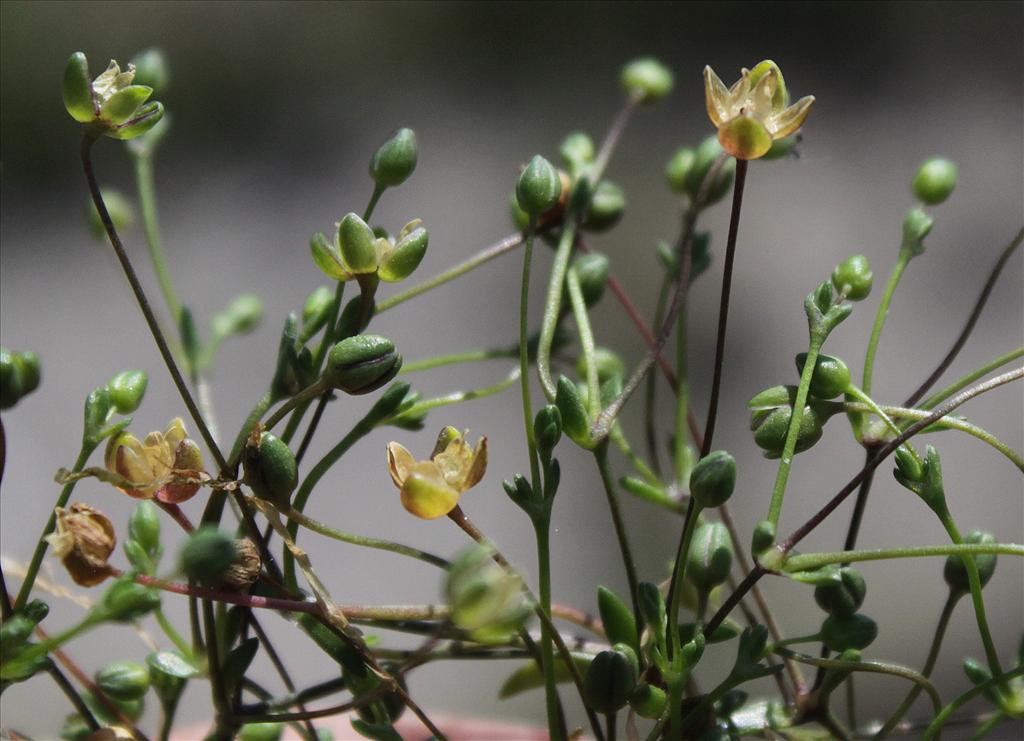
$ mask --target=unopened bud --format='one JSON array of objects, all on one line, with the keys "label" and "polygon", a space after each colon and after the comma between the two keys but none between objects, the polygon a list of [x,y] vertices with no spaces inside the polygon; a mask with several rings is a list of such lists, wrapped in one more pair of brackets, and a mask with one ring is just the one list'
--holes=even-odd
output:
[{"label": "unopened bud", "polygon": [[713,451],[703,458],[695,465],[689,480],[690,492],[700,506],[706,508],[717,507],[725,503],[731,496],[735,488],[736,474],[736,467],[735,460],[732,455],[725,451]]},{"label": "unopened bud", "polygon": [[326,380],[334,387],[353,395],[368,393],[381,387],[393,379],[401,367],[402,359],[389,339],[375,335],[355,335],[335,344],[329,353],[324,374]]},{"label": "unopened bud", "polygon": [[659,61],[649,56],[631,61],[622,70],[620,79],[622,86],[628,95],[644,103],[651,103],[665,97],[671,92],[674,82],[672,71]]},{"label": "unopened bud", "polygon": [[369,168],[370,175],[378,186],[393,187],[401,184],[410,176],[416,167],[418,154],[418,146],[416,136],[413,130],[408,128],[401,128],[377,149],[371,160]]}]

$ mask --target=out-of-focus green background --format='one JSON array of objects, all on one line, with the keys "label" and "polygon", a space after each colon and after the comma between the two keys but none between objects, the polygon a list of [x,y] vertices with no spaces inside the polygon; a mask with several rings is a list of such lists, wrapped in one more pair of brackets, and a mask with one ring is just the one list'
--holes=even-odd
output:
[{"label": "out-of-focus green background", "polygon": [[[361,211],[371,188],[365,165],[376,145],[399,125],[415,127],[421,142],[419,167],[408,183],[385,196],[375,217],[393,231],[415,216],[426,220],[432,245],[414,280],[424,279],[510,231],[506,203],[520,165],[537,151],[554,159],[563,134],[581,128],[599,140],[622,101],[616,77],[624,61],[653,54],[673,68],[678,83],[670,99],[637,113],[607,173],[627,190],[627,214],[616,231],[593,240],[646,314],[652,314],[660,273],[653,246],[676,232],[681,206],[664,186],[661,167],[675,149],[708,135],[700,70],[709,63],[730,83],[740,69],[768,56],[781,63],[793,96],[817,95],[798,160],[752,165],[744,205],[717,445],[733,450],[741,464],[734,509],[745,533],[763,516],[776,464],[760,458],[746,428],[745,400],[765,386],[796,381],[791,358],[807,344],[801,299],[847,254],[866,253],[875,268],[877,289],[828,343],[858,374],[878,294],[898,250],[901,218],[912,202],[907,183],[923,158],[942,153],[960,164],[960,183],[949,202],[931,210],[937,221],[925,255],[913,261],[897,296],[878,357],[876,389],[880,401],[898,403],[927,375],[952,341],[996,256],[1022,224],[1023,6],[1019,3],[243,3],[13,2],[0,3],[1,329],[5,347],[36,349],[45,364],[42,389],[4,416],[9,448],[0,508],[3,557],[24,562],[57,493],[52,474],[76,456],[83,396],[123,367],[141,367],[151,373],[150,392],[133,428],[142,433],[183,412],[109,251],[84,230],[85,187],[77,162],[78,131],[61,106],[59,85],[65,59],[74,50],[86,51],[94,72],[153,44],[165,49],[174,78],[163,98],[174,126],[157,159],[161,219],[172,269],[183,298],[203,318],[240,292],[253,290],[266,300],[266,321],[254,336],[225,345],[212,381],[222,438],[230,437],[269,379],[279,325],[323,279],[308,260],[308,237],[351,210]],[[448,422],[490,437],[492,460],[487,479],[463,500],[468,511],[529,575],[535,570],[528,522],[502,495],[498,481],[526,468],[516,397],[512,394],[432,414],[424,434],[385,431],[360,444],[309,506],[313,515],[360,533],[390,537],[450,555],[464,543],[449,523],[415,521],[401,509],[384,467],[384,443],[392,438],[426,454],[435,428]],[[509,256],[374,323],[409,359],[515,340],[519,259]],[[625,587],[605,504],[591,462],[567,443],[559,450],[565,473],[553,524],[556,598],[593,610],[596,584]],[[945,592],[938,560],[869,564],[866,610],[883,630],[868,655],[920,667]],[[1001,540],[1020,542],[1024,532],[1020,473],[977,441],[938,437],[953,512],[965,529],[985,527]],[[304,543],[340,603],[426,602],[439,599],[439,578],[424,566],[307,537]],[[426,707],[543,722],[540,696],[499,703],[494,698],[508,664],[431,666],[412,675],[411,688]],[[793,528],[858,469],[862,458],[838,418],[812,453],[797,458],[782,527]],[[863,547],[944,541],[939,525],[882,467],[863,531]],[[1021,343],[1022,260],[1014,256],[950,379]],[[695,288],[691,313],[694,403],[704,413],[728,206],[720,205],[707,215],[716,262]],[[3,724],[44,739],[57,734],[66,703],[41,677],[3,695]],[[1004,558],[986,595],[997,643],[1008,662],[1024,625],[1021,565]],[[661,579],[680,524],[632,500],[625,507],[644,579]],[[970,417],[1021,450],[1021,388],[1002,389],[965,409]],[[965,689],[960,659],[983,654],[965,603],[935,675],[945,698]],[[766,588],[789,635],[814,632],[820,619],[806,587],[772,580]],[[300,683],[327,679],[334,671],[283,620],[264,618]],[[70,654],[91,670],[111,659],[144,656],[145,644],[122,628],[70,645]],[[594,314],[596,338],[635,362],[643,347],[609,296]],[[489,384],[508,370],[496,362],[413,379],[425,394]],[[132,192],[131,166],[118,142],[99,144],[95,159],[101,182]],[[363,398],[332,404],[311,461],[339,438],[369,402]],[[101,484],[83,482],[75,497],[99,506],[122,527],[131,503]],[[861,711],[884,712],[905,689],[890,679],[859,681]],[[839,548],[849,506],[804,543],[807,551]],[[183,718],[207,718],[210,701],[197,681],[184,698]],[[155,290],[138,227],[124,234],[147,285]],[[47,627],[67,625],[80,609],[57,598]],[[726,669],[732,649],[709,654],[713,674]],[[167,569],[174,563],[176,535],[167,528]],[[532,317],[539,317],[543,279],[532,291]],[[181,601],[167,598],[168,611],[185,626]],[[551,258],[542,249],[536,257],[539,276]],[[640,440],[636,413],[624,424]]]}]

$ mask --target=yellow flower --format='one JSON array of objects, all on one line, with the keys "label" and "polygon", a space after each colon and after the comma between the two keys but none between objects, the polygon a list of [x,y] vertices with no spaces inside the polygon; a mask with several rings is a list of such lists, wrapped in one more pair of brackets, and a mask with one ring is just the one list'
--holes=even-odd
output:
[{"label": "yellow flower", "polygon": [[708,65],[704,70],[707,113],[718,130],[718,138],[726,152],[738,159],[750,160],[762,157],[770,150],[773,141],[798,131],[815,100],[814,96],[806,96],[791,106],[781,71],[773,61],[765,60],[756,65],[753,70],[742,68],[740,79],[729,89]]},{"label": "yellow flower", "polygon": [[396,442],[390,442],[387,448],[389,472],[394,483],[400,489],[402,505],[412,514],[423,519],[433,519],[446,515],[456,507],[462,493],[474,486],[483,478],[487,463],[487,446],[486,437],[480,438],[474,450],[454,427],[449,426],[442,430],[429,460],[416,461],[408,450]]},{"label": "yellow flower", "polygon": [[84,503],[75,502],[66,510],[59,507],[55,509],[56,521],[56,531],[46,537],[57,557],[61,558],[74,582],[81,586],[90,587],[100,583],[112,573],[108,560],[116,545],[115,530],[110,520],[100,511]]},{"label": "yellow flower", "polygon": [[203,477],[203,460],[201,452],[195,442],[188,438],[183,421],[175,417],[164,432],[155,431],[148,434],[142,442],[129,432],[123,432],[110,439],[105,454],[105,467],[130,482],[132,486],[119,486],[120,490],[132,497],[142,499],[156,499],[169,503],[183,502],[192,497],[200,487],[199,479]]}]

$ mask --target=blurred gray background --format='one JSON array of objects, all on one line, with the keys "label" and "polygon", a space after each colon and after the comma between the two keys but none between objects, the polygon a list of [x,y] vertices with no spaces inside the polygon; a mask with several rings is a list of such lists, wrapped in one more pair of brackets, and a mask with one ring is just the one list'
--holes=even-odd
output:
[{"label": "blurred gray background", "polygon": [[[365,166],[375,147],[397,126],[413,126],[422,145],[416,174],[382,200],[374,219],[394,231],[414,216],[426,220],[432,245],[413,283],[432,275],[510,232],[506,206],[519,166],[537,151],[553,159],[566,132],[581,128],[599,140],[622,101],[616,77],[624,61],[655,54],[676,72],[672,97],[637,113],[607,173],[627,191],[628,209],[618,229],[593,240],[646,314],[652,313],[660,272],[653,245],[675,235],[681,206],[663,184],[662,166],[676,148],[709,135],[700,71],[710,63],[727,82],[765,56],[780,62],[793,95],[816,94],[799,159],[752,165],[744,201],[717,446],[733,450],[741,464],[733,510],[745,533],[764,515],[776,463],[761,458],[747,430],[746,400],[763,387],[796,380],[792,357],[807,344],[802,299],[844,256],[863,252],[875,267],[876,291],[827,343],[858,375],[880,288],[896,256],[910,178],[923,158],[941,153],[960,164],[960,182],[950,201],[932,210],[936,223],[925,255],[913,261],[894,302],[876,365],[876,398],[898,404],[929,373],[954,338],[998,253],[1022,225],[1022,3],[565,3],[30,3],[7,0],[0,6],[2,188],[0,329],[5,347],[38,351],[45,369],[41,390],[4,415],[9,448],[1,507],[3,556],[25,561],[57,493],[54,470],[75,460],[83,398],[121,368],[143,368],[151,374],[150,391],[132,429],[141,435],[184,413],[109,249],[84,230],[85,186],[77,161],[78,131],[61,106],[60,77],[69,52],[86,51],[94,74],[152,44],[166,50],[174,79],[162,98],[174,123],[156,161],[163,233],[180,295],[199,317],[208,317],[239,292],[256,291],[266,302],[266,321],[253,336],[225,343],[211,381],[222,438],[230,438],[270,378],[279,325],[323,279],[308,258],[308,235],[363,207],[371,189]],[[404,512],[385,471],[384,444],[394,438],[424,456],[438,427],[450,423],[490,437],[492,460],[486,480],[462,500],[467,511],[529,575],[535,573],[531,527],[500,490],[500,480],[527,468],[516,394],[434,412],[420,435],[387,429],[360,443],[325,482],[307,511],[354,532],[389,537],[450,555],[465,543],[448,521],[422,522]],[[515,341],[520,258],[514,254],[381,317],[372,328],[394,339],[407,359]],[[554,516],[555,599],[594,610],[596,585],[626,586],[604,499],[590,457],[562,443],[563,482]],[[939,559],[865,565],[869,589],[864,611],[878,620],[882,634],[866,656],[921,666],[945,592]],[[938,439],[952,511],[964,530],[981,527],[1007,542],[1024,538],[1021,474],[989,447],[949,432]],[[339,603],[429,602],[440,598],[439,575],[416,563],[307,536],[302,540]],[[413,673],[410,687],[426,708],[544,722],[540,694],[498,704],[494,697],[511,664],[431,666]],[[782,522],[784,532],[798,525],[860,468],[862,456],[839,418],[812,452],[796,459]],[[941,527],[919,501],[893,481],[886,464],[880,471],[860,539],[863,547],[945,542]],[[1022,343],[1022,258],[1012,258],[973,337],[947,376],[949,380]],[[691,312],[693,403],[704,416],[728,206],[721,203],[702,222],[714,231],[712,271],[695,286]],[[3,724],[45,738],[57,734],[67,703],[44,677],[4,693]],[[1015,654],[1024,618],[1022,565],[1004,557],[986,594],[993,631],[1005,661]],[[643,579],[661,579],[681,524],[641,502],[624,503]],[[962,603],[936,671],[936,684],[947,699],[967,688],[959,662],[982,653],[968,603]],[[1019,451],[1023,445],[1020,384],[975,400],[963,412]],[[808,588],[774,579],[764,583],[787,634],[812,633],[821,619]],[[71,645],[70,654],[91,671],[112,658],[141,658],[147,649],[129,631],[112,629]],[[334,675],[317,651],[283,621],[264,617],[300,684]],[[510,363],[493,362],[409,377],[425,395],[489,384],[505,376]],[[634,363],[643,346],[610,295],[593,314],[596,337]],[[314,461],[348,430],[370,401],[358,397],[332,404],[308,461]],[[132,193],[131,164],[118,142],[99,144],[95,163],[102,183]],[[860,708],[884,713],[907,688],[885,677],[859,681]],[[74,497],[102,508],[122,527],[132,502],[98,483],[82,482]],[[839,548],[851,508],[848,504],[803,544],[805,551]],[[158,296],[137,226],[123,235],[147,286]],[[196,681],[186,694],[182,718],[208,718],[206,686]],[[538,250],[530,316],[538,319],[550,251]],[[732,660],[730,648],[709,653],[708,687]],[[46,619],[51,631],[78,618],[78,606]],[[167,526],[165,568],[173,565],[177,535]],[[624,424],[639,445],[642,428],[635,408]],[[167,609],[184,629],[183,601],[167,598]],[[270,669],[261,665],[259,675],[276,688]],[[566,690],[573,719],[582,713]],[[201,496],[186,508],[198,518]]]}]

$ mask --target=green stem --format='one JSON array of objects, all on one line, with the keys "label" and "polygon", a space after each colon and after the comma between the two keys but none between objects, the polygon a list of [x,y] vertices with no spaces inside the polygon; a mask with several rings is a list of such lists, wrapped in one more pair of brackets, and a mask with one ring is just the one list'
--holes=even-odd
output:
[{"label": "green stem", "polygon": [[620,480],[620,485],[628,492],[638,498],[664,508],[678,515],[685,515],[685,504],[669,497],[662,489],[632,477],[625,477]]},{"label": "green stem", "polygon": [[[38,540],[13,608],[14,613],[20,610],[28,603],[35,580],[49,544],[44,538],[54,531],[56,524],[56,513],[52,510],[41,535]],[[97,445],[88,441],[83,440],[79,455],[72,469],[72,473],[77,473],[82,470]],[[72,480],[62,488],[53,510],[65,507],[76,484],[77,480]]]},{"label": "green stem", "polygon": [[321,535],[339,541],[359,546],[387,551],[419,560],[446,570],[450,565],[447,560],[416,548],[386,540],[349,533],[332,527],[305,515],[293,507],[289,509],[280,511],[283,515],[293,522]]},{"label": "green stem", "polygon": [[545,304],[537,353],[537,367],[542,389],[547,399],[553,403],[556,393],[556,387],[551,370],[551,351],[562,302],[562,293],[576,232],[576,215],[569,206],[563,224],[562,231],[551,269]]},{"label": "green stem", "polygon": [[375,184],[374,189],[365,209],[362,217],[363,221],[368,222],[371,218],[377,204],[380,198],[387,189],[388,186],[379,184]]},{"label": "green stem", "polygon": [[[899,435],[903,430],[890,418],[889,414],[869,396],[855,385],[851,383],[847,388],[845,393],[853,397],[859,401],[882,420],[892,433]],[[907,442],[906,447],[920,463],[922,460],[911,445]]]},{"label": "green stem", "polygon": [[177,296],[163,250],[158,223],[154,175],[151,154],[133,154],[137,187],[144,232],[149,253],[160,288],[175,326],[178,326],[181,312],[181,304]]},{"label": "green stem", "polygon": [[818,329],[812,329],[808,351],[792,411],[790,422],[781,456],[767,516],[768,521],[777,529],[786,487],[794,455],[810,384],[818,356],[826,334]]},{"label": "green stem", "polygon": [[493,385],[467,391],[457,391],[438,397],[422,401],[415,404],[394,417],[391,421],[400,419],[404,417],[411,417],[435,408],[451,405],[486,397],[500,393],[512,386],[520,378],[519,368],[514,368],[505,379]]},{"label": "green stem", "polygon": [[998,686],[1002,686],[1011,679],[1024,675],[1024,666],[1018,666],[1003,675],[996,676],[978,685],[961,695],[943,708],[935,717],[925,731],[922,737],[922,741],[928,741],[938,737],[941,728],[958,709],[971,700]]},{"label": "green stem", "polygon": [[[984,429],[958,418],[945,418],[935,423],[936,427],[964,432],[986,443],[1001,453],[1024,472],[1024,458],[994,435]],[[878,408],[886,414],[894,418],[901,419],[919,420],[927,417],[930,413],[924,410],[901,408],[882,405]],[[856,404],[845,404],[846,409],[852,411],[875,411],[866,405]]]},{"label": "green stem", "polygon": [[[528,303],[531,265],[533,245],[536,227],[535,219],[531,218],[524,250],[520,297],[519,318],[519,346],[518,350],[523,417],[531,475],[531,483],[534,491],[538,491],[541,483],[539,462],[534,427],[534,420],[531,403],[529,378],[528,337]],[[548,690],[548,711],[549,729],[553,735],[557,724],[552,724],[552,713],[557,710],[552,704],[551,694],[554,690],[553,669],[551,675],[551,686]],[[546,681],[549,670],[549,663],[545,652],[545,667]],[[551,646],[549,638],[544,644],[544,649],[550,652]],[[537,537],[539,550],[541,534],[538,529]]]},{"label": "green stem", "polygon": [[913,252],[909,249],[901,248],[896,262],[891,273],[882,296],[876,315],[867,347],[864,364],[863,376],[861,385],[865,393],[870,394],[872,390],[873,371],[875,358],[882,331],[889,311],[889,307],[895,291],[906,268],[913,256]]},{"label": "green stem", "polygon": [[958,541],[953,544],[901,547],[864,550],[852,550],[835,552],[805,553],[787,556],[782,566],[782,573],[790,573],[821,568],[826,565],[868,561],[937,556],[997,554],[1024,557],[1024,545],[1008,543],[963,543]]},{"label": "green stem", "polygon": [[635,563],[629,543],[627,533],[620,509],[614,484],[611,474],[607,454],[607,442],[602,442],[593,451],[600,473],[626,573],[635,620],[639,632],[642,628],[642,616],[639,609],[638,596],[638,581]]},{"label": "green stem", "polygon": [[637,472],[652,486],[663,490],[665,485],[658,476],[633,449],[620,426],[616,425],[609,434],[609,438],[629,461]]},{"label": "green stem", "polygon": [[[955,607],[962,594],[955,591],[950,591],[939,618],[925,664],[921,671],[922,677],[930,677],[938,657],[943,639]],[[897,725],[914,703],[923,688],[919,685],[915,685],[908,693],[904,700],[875,735],[874,739],[881,739],[888,735]]]},{"label": "green stem", "polygon": [[695,528],[703,508],[691,497],[687,512],[683,530],[675,560],[670,592],[668,620],[669,645],[668,649],[669,659],[678,656],[681,649],[679,631],[675,628],[678,624],[678,615],[685,576],[687,557]]},{"label": "green stem", "polygon": [[480,251],[469,258],[446,271],[423,283],[378,303],[375,308],[375,314],[380,314],[400,304],[457,278],[517,247],[524,241],[523,234],[515,233],[504,238]]},{"label": "green stem", "polygon": [[927,410],[932,408],[969,385],[979,378],[1019,358],[1024,356],[1024,347],[1020,347],[994,359],[976,370],[964,376],[943,389],[930,396],[920,404],[919,408]]},{"label": "green stem", "polygon": [[514,357],[517,353],[505,348],[485,348],[428,358],[416,361],[404,363],[400,371],[401,375],[457,364],[501,358]]},{"label": "green stem", "polygon": [[330,392],[330,388],[325,381],[321,378],[306,387],[290,398],[269,417],[264,424],[264,427],[269,430],[276,426],[287,414],[296,409],[301,405],[306,404],[322,394]]},{"label": "green stem", "polygon": [[601,407],[600,393],[597,369],[595,358],[595,344],[586,306],[576,271],[571,268],[567,271],[566,280],[570,301],[580,340],[581,348],[586,365],[586,380],[588,392],[588,411],[592,420],[599,414]]},{"label": "green stem", "polygon": [[161,608],[157,607],[154,611],[154,616],[162,630],[167,637],[188,661],[193,661],[192,649],[170,622]]},{"label": "green stem", "polygon": [[[656,413],[657,382],[656,375],[647,378],[644,412],[646,443],[648,455],[654,470],[660,475],[661,471],[658,448]],[[654,315],[652,322],[653,332],[657,332],[661,326],[664,317],[665,307],[671,282],[668,271],[666,271],[660,287]]]},{"label": "green stem", "polygon": [[[979,631],[984,647],[990,671],[993,676],[1001,676],[1003,672],[989,627],[982,592],[982,586],[979,572],[974,558],[970,556],[961,556],[968,576],[971,598]],[[948,511],[940,515],[940,519],[950,538],[956,545],[963,545],[963,538]],[[1019,553],[1024,554],[1024,548],[1020,548]],[[1005,690],[1005,685],[1000,687]]]},{"label": "green stem", "polygon": [[[544,675],[546,706],[549,735],[553,739],[561,738],[561,727],[558,714],[559,703],[555,675],[553,640],[549,624],[542,621],[541,628],[542,661]],[[537,549],[539,577],[540,609],[550,617],[551,613],[551,571],[550,560],[549,527],[548,522],[534,522]]]}]

